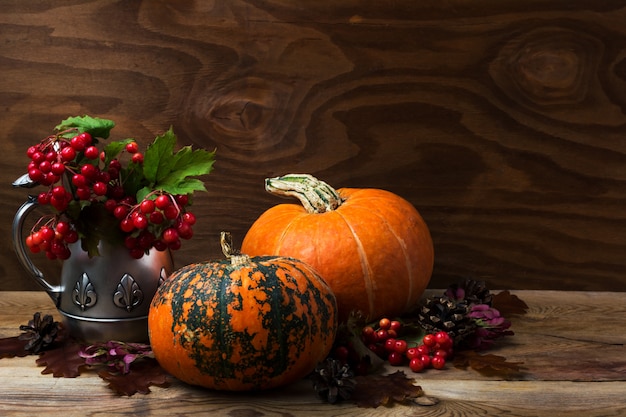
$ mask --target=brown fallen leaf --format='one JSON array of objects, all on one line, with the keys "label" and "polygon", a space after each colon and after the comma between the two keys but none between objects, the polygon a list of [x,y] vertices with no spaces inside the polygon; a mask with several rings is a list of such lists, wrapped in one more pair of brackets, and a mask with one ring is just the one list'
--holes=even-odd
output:
[{"label": "brown fallen leaf", "polygon": [[403,371],[399,371],[385,376],[381,375],[357,376],[355,379],[357,383],[356,388],[351,398],[359,407],[368,408],[376,408],[382,405],[392,405],[392,403],[404,403],[423,395],[423,391],[421,387],[414,384],[415,380],[407,377]]},{"label": "brown fallen leaf", "polygon": [[128,373],[114,372],[104,369],[97,374],[108,383],[108,387],[119,395],[131,396],[136,393],[147,394],[151,392],[149,388],[151,386],[168,387],[169,383],[167,379],[167,374],[158,364],[155,359],[145,358],[140,361],[134,362]]},{"label": "brown fallen leaf", "polygon": [[453,363],[456,368],[465,369],[469,367],[483,375],[490,376],[500,377],[504,379],[508,379],[522,372],[522,366],[523,362],[508,362],[505,357],[492,354],[480,354],[474,351],[462,351],[455,354]]},{"label": "brown fallen leaf", "polygon": [[45,366],[45,369],[40,373],[45,374],[53,374],[54,377],[74,378],[80,375],[82,369],[86,367],[85,361],[78,354],[81,348],[79,344],[70,339],[65,339],[54,348],[47,350],[40,354],[39,358],[35,361],[38,366]]},{"label": "brown fallen leaf", "polygon": [[29,340],[20,340],[18,335],[14,337],[9,337],[0,339],[0,359],[5,358],[24,357],[30,354],[25,348],[25,347]]},{"label": "brown fallen leaf", "polygon": [[508,317],[515,315],[525,315],[529,307],[525,302],[515,295],[511,294],[509,290],[504,290],[493,296],[492,303],[492,307],[498,310],[503,317]]}]

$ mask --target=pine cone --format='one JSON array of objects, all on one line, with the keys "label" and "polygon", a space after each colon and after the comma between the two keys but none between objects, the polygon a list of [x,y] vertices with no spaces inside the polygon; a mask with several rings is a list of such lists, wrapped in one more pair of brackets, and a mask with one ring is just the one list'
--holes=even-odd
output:
[{"label": "pine cone", "polygon": [[493,297],[489,290],[486,286],[485,281],[478,281],[470,279],[467,279],[459,283],[452,284],[446,291],[444,295],[453,300],[457,301],[464,301],[467,305],[476,304],[485,304],[491,306]]},{"label": "pine cone", "polygon": [[432,297],[425,299],[418,312],[418,323],[429,333],[435,333],[439,331],[446,331],[454,340],[456,344],[472,333],[476,325],[474,321],[467,316],[469,309],[468,305],[463,301],[459,302],[445,296],[439,297]]},{"label": "pine cone", "polygon": [[324,399],[334,405],[337,401],[349,399],[354,391],[356,384],[352,373],[347,365],[341,365],[340,361],[328,358],[327,360],[319,365],[311,376],[315,390],[320,398]]},{"label": "pine cone", "polygon": [[54,322],[52,315],[45,315],[42,320],[40,312],[35,312],[33,319],[28,322],[28,325],[20,325],[20,330],[24,332],[18,338],[21,340],[27,340],[28,342],[24,347],[24,349],[32,353],[38,353],[46,348],[53,343],[58,333],[58,322]]}]

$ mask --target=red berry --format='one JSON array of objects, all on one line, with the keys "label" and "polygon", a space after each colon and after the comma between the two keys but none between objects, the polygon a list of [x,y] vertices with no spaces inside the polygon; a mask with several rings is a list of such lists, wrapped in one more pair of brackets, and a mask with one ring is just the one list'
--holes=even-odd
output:
[{"label": "red berry", "polygon": [[59,162],[56,162],[51,165],[51,172],[57,175],[62,175],[65,171],[65,166],[63,163]]},{"label": "red berry", "polygon": [[383,342],[387,340],[389,336],[387,331],[382,329],[376,332],[376,340],[379,342]]},{"label": "red berry", "polygon": [[432,347],[437,343],[435,339],[435,338],[434,334],[428,334],[423,337],[423,343],[425,346]]},{"label": "red berry", "polygon": [[402,327],[402,323],[401,322],[397,320],[394,320],[390,322],[390,329],[395,331],[398,332],[400,331]]},{"label": "red berry", "polygon": [[420,355],[418,357],[423,364],[425,368],[426,368],[430,367],[431,363],[431,356],[429,355]]},{"label": "red berry", "polygon": [[149,214],[149,221],[154,224],[160,224],[164,221],[164,217],[161,211],[155,211]]},{"label": "red berry", "polygon": [[92,138],[91,134],[87,132],[83,132],[76,136],[77,140],[80,140],[82,143],[84,147],[85,147],[89,146],[92,142],[93,139]]},{"label": "red berry", "polygon": [[147,227],[148,225],[148,220],[146,216],[140,213],[137,213],[137,215],[133,216],[133,223],[136,229],[143,229]]},{"label": "red berry", "polygon": [[443,331],[442,331],[435,333],[435,339],[436,343],[440,345],[441,347],[445,349],[449,348],[453,345],[453,341],[447,332]]},{"label": "red berry", "polygon": [[40,229],[40,232],[43,240],[51,240],[54,238],[55,234],[54,230],[51,227],[45,226]]},{"label": "red berry", "polygon": [[80,187],[76,189],[75,193],[77,197],[81,200],[86,200],[90,199],[91,195],[91,190],[87,187]]},{"label": "red berry", "polygon": [[391,352],[388,357],[388,360],[391,365],[396,366],[400,366],[403,364],[404,360],[404,355],[398,352]]},{"label": "red berry", "polygon": [[31,234],[33,244],[36,245],[40,245],[43,241],[43,237],[40,231],[38,231]]},{"label": "red berry", "polygon": [[52,166],[52,165],[49,161],[45,160],[39,164],[39,170],[44,173],[48,173],[51,172]]},{"label": "red berry", "polygon": [[64,238],[65,242],[70,243],[74,243],[78,241],[79,237],[78,233],[74,230],[69,230],[71,231],[68,231]]},{"label": "red berry", "polygon": [[153,200],[143,200],[140,204],[140,210],[145,214],[149,214],[155,211],[155,204]]},{"label": "red berry", "polygon": [[365,326],[362,330],[362,337],[363,341],[367,344],[374,343],[376,340],[376,333],[373,327],[369,326]]},{"label": "red berry", "polygon": [[182,245],[180,239],[178,239],[168,244],[168,248],[171,250],[179,250]]},{"label": "red berry", "polygon": [[419,356],[419,352],[418,351],[415,347],[411,347],[406,350],[406,355],[408,359],[412,359],[417,357]]},{"label": "red berry", "polygon": [[163,210],[171,205],[171,200],[168,195],[159,195],[155,200],[155,206],[161,210]]},{"label": "red berry", "polygon": [[391,321],[387,318],[383,318],[379,320],[379,328],[382,329],[387,330],[391,327],[390,326]]},{"label": "red berry", "polygon": [[131,218],[124,218],[124,219],[120,221],[120,229],[125,232],[128,233],[132,232],[135,228],[133,221]]},{"label": "red berry", "polygon": [[45,205],[49,204],[50,200],[50,194],[46,192],[43,192],[39,194],[37,200],[39,205]]},{"label": "red berry", "polygon": [[84,152],[84,156],[89,159],[97,159],[99,156],[100,151],[99,150],[96,146],[90,146],[86,148]]},{"label": "red berry", "polygon": [[400,339],[396,339],[395,341],[394,350],[397,352],[402,354],[406,352],[407,350],[407,342],[404,340]]},{"label": "red berry", "polygon": [[64,221],[59,221],[56,225],[56,232],[60,233],[63,236],[67,235],[67,234],[71,229],[70,225],[68,222]]},{"label": "red berry", "polygon": [[385,349],[387,352],[391,352],[395,351],[395,345],[396,339],[392,338],[388,338],[387,340],[386,338],[384,345]]},{"label": "red berry", "polygon": [[81,174],[88,179],[92,180],[96,178],[98,170],[97,167],[91,164],[86,164],[81,167]]},{"label": "red berry", "polygon": [[60,152],[61,157],[63,161],[69,162],[73,160],[76,156],[76,150],[72,147],[64,147]]},{"label": "red berry", "polygon": [[135,259],[139,259],[143,257],[144,253],[144,250],[140,248],[129,249],[130,256]]},{"label": "red berry", "polygon": [[334,358],[338,360],[344,362],[348,359],[349,353],[349,349],[345,346],[337,346],[334,351]]},{"label": "red berry", "polygon": [[178,208],[174,205],[170,205],[163,210],[164,214],[167,219],[172,220],[176,219],[178,216],[179,212]]},{"label": "red berry", "polygon": [[441,370],[442,369],[445,367],[446,362],[445,358],[444,358],[440,356],[434,356],[431,360],[431,366],[435,369]]},{"label": "red berry", "polygon": [[174,243],[178,240],[178,233],[175,228],[170,227],[164,230],[163,233],[162,237],[163,241],[169,245],[169,244]]},{"label": "red berry", "polygon": [[153,243],[153,247],[158,251],[165,251],[168,247],[168,245],[164,242],[161,240],[155,240]]},{"label": "red berry", "polygon": [[142,164],[144,160],[144,157],[142,153],[136,152],[138,153],[133,154],[132,158],[131,159],[133,163],[138,164]]},{"label": "red berry", "polygon": [[128,153],[133,154],[137,153],[139,149],[137,142],[128,142],[130,143],[126,144],[125,148]]},{"label": "red berry", "polygon": [[93,191],[95,195],[101,196],[105,195],[107,193],[108,187],[106,183],[102,182],[96,182],[93,186]]},{"label": "red berry", "polygon": [[194,214],[190,212],[185,212],[182,217],[183,222],[187,223],[189,225],[194,225],[196,222],[196,218]]},{"label": "red berry", "polygon": [[175,196],[176,203],[177,202],[180,206],[184,206],[188,205],[189,201],[189,196],[186,194],[179,194]]},{"label": "red berry", "polygon": [[74,136],[70,141],[71,148],[72,148],[76,151],[82,151],[85,149],[86,145],[82,138],[79,136]]},{"label": "red berry", "polygon": [[422,355],[429,355],[430,353],[430,349],[428,346],[424,345],[418,345],[416,349],[419,354]]},{"label": "red berry", "polygon": [[29,178],[31,179],[31,180],[36,182],[40,182],[45,178],[45,174],[42,172],[37,168],[33,168],[28,171]]},{"label": "red berry", "polygon": [[412,358],[409,362],[409,368],[414,372],[419,372],[423,371],[425,367],[421,360],[418,358]]},{"label": "red berry", "polygon": [[85,176],[81,174],[74,174],[72,177],[72,184],[77,187],[83,187],[87,185],[87,182]]},{"label": "red berry", "polygon": [[442,349],[438,349],[432,354],[435,356],[439,356],[444,358],[445,360],[448,356],[448,351]]},{"label": "red berry", "polygon": [[185,239],[187,240],[192,238],[193,236],[193,230],[191,226],[189,224],[182,222],[181,224],[177,226],[177,230],[179,234],[180,238]]},{"label": "red berry", "polygon": [[113,214],[116,219],[121,220],[125,218],[128,215],[129,211],[128,207],[122,205],[118,205],[113,211]]}]

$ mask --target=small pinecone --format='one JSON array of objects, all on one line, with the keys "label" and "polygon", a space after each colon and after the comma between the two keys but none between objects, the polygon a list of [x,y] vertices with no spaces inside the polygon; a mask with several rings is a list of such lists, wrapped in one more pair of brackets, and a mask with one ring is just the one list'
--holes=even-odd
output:
[{"label": "small pinecone", "polygon": [[454,300],[445,296],[439,297],[431,297],[424,300],[418,312],[418,320],[420,325],[429,333],[435,333],[439,331],[446,331],[452,337],[456,344],[461,341],[466,337],[472,334],[476,326],[473,320],[467,317],[468,309],[468,304]]},{"label": "small pinecone", "polygon": [[467,304],[485,304],[491,306],[493,297],[486,285],[484,281],[478,281],[470,279],[467,279],[459,283],[452,284],[446,291],[444,295],[456,301],[463,301]]},{"label": "small pinecone", "polygon": [[44,350],[53,343],[59,331],[58,322],[54,322],[52,315],[45,315],[42,320],[40,312],[36,312],[33,317],[33,319],[29,321],[27,325],[20,325],[20,330],[24,332],[17,338],[28,341],[24,347],[24,349],[32,353],[38,353],[43,350]]},{"label": "small pinecone", "polygon": [[317,366],[311,377],[316,393],[321,398],[332,404],[342,400],[346,400],[350,398],[356,386],[356,382],[351,371],[349,369],[348,365],[343,365],[337,360],[329,358]]}]

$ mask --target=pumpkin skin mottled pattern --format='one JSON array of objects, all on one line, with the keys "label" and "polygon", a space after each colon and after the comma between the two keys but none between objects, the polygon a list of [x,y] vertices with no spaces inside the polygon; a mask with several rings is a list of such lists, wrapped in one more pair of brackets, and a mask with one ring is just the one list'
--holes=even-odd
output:
[{"label": "pumpkin skin mottled pattern", "polygon": [[213,389],[235,391],[269,389],[293,382],[307,375],[329,354],[337,331],[337,307],[334,295],[324,280],[309,266],[297,260],[278,257],[257,257],[235,266],[226,260],[188,265],[176,271],[161,285],[152,301],[148,319],[150,342],[157,361],[167,371],[184,382]]},{"label": "pumpkin skin mottled pattern", "polygon": [[323,276],[333,291],[337,299],[340,321],[345,321],[352,310],[359,310],[371,319],[398,316],[415,306],[430,281],[434,262],[434,249],[429,229],[421,216],[411,203],[391,192],[378,189],[356,189],[345,188],[336,190],[343,202],[336,209],[320,213],[310,212],[299,204],[280,204],[269,209],[254,222],[242,242],[242,250],[252,256],[271,255],[294,257],[310,265]]}]

